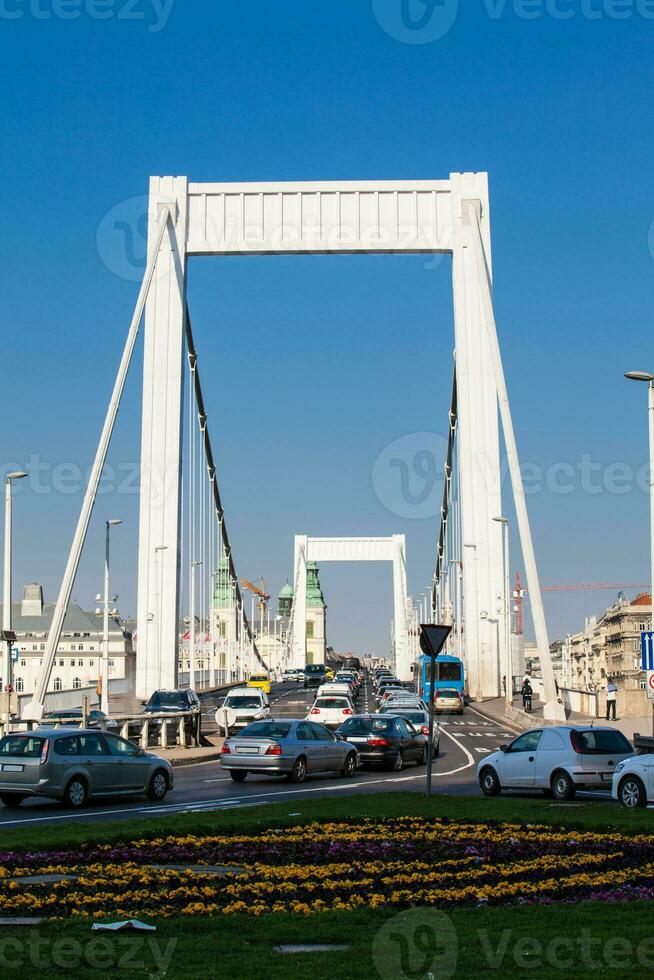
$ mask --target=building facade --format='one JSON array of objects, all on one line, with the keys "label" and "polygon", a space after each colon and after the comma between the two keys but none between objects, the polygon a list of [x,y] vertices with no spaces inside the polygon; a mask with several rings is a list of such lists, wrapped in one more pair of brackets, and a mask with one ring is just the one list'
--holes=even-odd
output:
[{"label": "building facade", "polygon": [[615,603],[606,609],[602,616],[587,618],[584,629],[552,645],[553,665],[559,686],[566,689],[598,693],[600,698],[599,711],[603,710],[605,693],[609,680],[613,680],[618,688],[617,711],[621,717],[637,717],[649,715],[651,709],[646,693],[646,678],[640,667],[641,632],[651,629],[652,617],[651,595],[644,593],[630,601],[624,593],[620,593]]},{"label": "building facade", "polygon": [[[51,675],[48,692],[80,689],[97,683],[100,673],[103,637],[103,613],[83,610],[77,603],[70,603],[64,622],[62,633]],[[19,693],[31,693],[35,690],[42,663],[55,604],[44,602],[42,585],[31,583],[23,587],[21,603],[12,604],[12,628],[16,634],[15,657],[13,664],[13,687]],[[126,677],[126,658],[133,654],[132,635],[116,614],[109,617],[109,637],[108,666],[110,680]],[[0,677],[0,682],[3,688],[6,680]],[[3,668],[0,660],[0,674]]]}]

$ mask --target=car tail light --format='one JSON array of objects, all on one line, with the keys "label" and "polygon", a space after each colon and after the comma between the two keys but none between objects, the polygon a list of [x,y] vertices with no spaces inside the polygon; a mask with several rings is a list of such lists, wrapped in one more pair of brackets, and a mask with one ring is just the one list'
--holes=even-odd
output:
[{"label": "car tail light", "polygon": [[321,712],[319,708],[315,708],[315,707],[311,709],[310,714],[315,715],[320,714]]},{"label": "car tail light", "polygon": [[425,725],[423,725],[420,730],[422,735],[428,735],[429,733],[429,727]]},{"label": "car tail light", "polygon": [[274,755],[278,756],[282,754],[282,749],[281,745],[275,743],[269,746],[266,751],[265,755]]},{"label": "car tail light", "polygon": [[583,750],[581,742],[577,731],[573,730],[570,733],[570,737],[573,750],[577,753],[581,754]]},{"label": "car tail light", "polygon": [[350,708],[346,708],[342,710],[342,713],[345,715],[351,715],[353,714],[353,710]]},{"label": "car tail light", "polygon": [[373,737],[368,739],[368,746],[379,747],[388,746],[389,743],[387,739],[382,737]]},{"label": "car tail light", "polygon": [[50,745],[50,739],[46,738],[44,741],[40,758],[40,765],[44,765],[48,760]]},{"label": "car tail light", "polygon": [[231,754],[231,750],[228,744],[224,743],[221,748],[220,751],[221,754]]}]

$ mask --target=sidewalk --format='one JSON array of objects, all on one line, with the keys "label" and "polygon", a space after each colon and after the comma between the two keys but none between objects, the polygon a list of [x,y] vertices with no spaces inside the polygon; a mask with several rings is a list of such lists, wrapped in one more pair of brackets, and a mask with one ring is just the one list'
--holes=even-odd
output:
[{"label": "sidewalk", "polygon": [[175,767],[179,767],[193,764],[218,760],[220,756],[220,750],[224,741],[224,737],[216,735],[209,735],[204,738],[212,744],[203,746],[186,748],[176,746],[165,749],[154,746],[149,748],[149,751],[167,760]]},{"label": "sidewalk", "polygon": [[[528,713],[523,710],[521,697],[514,698],[512,708],[507,712],[504,697],[491,699],[478,703],[471,703],[475,710],[493,720],[523,730],[537,726],[543,723],[543,703],[539,701],[534,701],[532,713]],[[567,712],[567,724],[580,725],[610,726],[618,729],[631,741],[635,734],[651,736],[652,732],[652,717],[619,718],[615,721],[608,722],[603,718],[594,718],[574,712]]]}]

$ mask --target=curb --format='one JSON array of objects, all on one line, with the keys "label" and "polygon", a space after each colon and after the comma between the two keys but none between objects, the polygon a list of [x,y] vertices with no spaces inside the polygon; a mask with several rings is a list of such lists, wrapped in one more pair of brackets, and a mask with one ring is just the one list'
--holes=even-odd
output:
[{"label": "curb", "polygon": [[186,757],[182,757],[166,760],[175,768],[188,766],[206,762],[219,760],[220,756],[220,749],[216,749],[216,751],[199,757],[195,756]]},{"label": "curb", "polygon": [[476,705],[476,704],[468,706],[488,720],[497,724],[501,724],[520,735],[525,729],[518,726],[518,721],[506,719],[505,717],[498,718],[497,716],[485,712]]}]

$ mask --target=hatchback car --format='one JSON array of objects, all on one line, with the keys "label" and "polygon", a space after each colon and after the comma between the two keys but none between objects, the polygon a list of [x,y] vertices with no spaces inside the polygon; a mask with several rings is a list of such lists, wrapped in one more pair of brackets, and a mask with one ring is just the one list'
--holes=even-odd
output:
[{"label": "hatchback car", "polygon": [[633,755],[633,747],[619,730],[605,727],[554,726],[526,732],[481,761],[476,769],[482,791],[488,796],[497,795],[503,788],[540,789],[559,800],[571,800],[578,789],[609,788],[618,764]]},{"label": "hatchback car", "polygon": [[304,671],[304,687],[307,688],[321,686],[327,679],[327,667],[323,664],[306,664]]},{"label": "hatchback car", "polygon": [[248,680],[246,685],[248,688],[259,689],[263,691],[268,695],[270,695],[272,687],[271,681],[268,675],[251,675]]},{"label": "hatchback car", "polygon": [[321,685],[317,692],[316,697],[320,697],[328,695],[337,695],[346,697],[354,701],[354,695],[351,687],[349,684],[333,681]]},{"label": "hatchback car", "polygon": [[[44,715],[43,724],[49,727],[54,727],[60,723],[69,727],[78,723],[81,728],[82,722],[82,713],[81,709],[63,709],[50,712]],[[119,723],[114,719],[109,718],[105,713],[98,709],[92,709],[88,712],[87,719],[87,727],[92,728],[103,728],[114,729],[119,727]]]},{"label": "hatchback car", "polygon": [[[407,720],[419,733],[428,738],[429,732],[429,713],[420,705],[407,704],[407,705],[398,704],[394,706],[383,707],[380,713],[385,714],[391,713]],[[440,736],[440,729],[437,721],[435,718],[433,723],[432,744],[432,751],[434,756],[438,756],[439,752]]]},{"label": "hatchback car", "polygon": [[308,773],[335,771],[348,778],[354,776],[358,765],[357,747],[333,735],[324,725],[304,720],[269,720],[252,723],[240,733],[227,739],[221,749],[220,760],[221,768],[228,770],[234,782],[243,782],[249,773],[276,775],[285,775],[294,783],[302,783]]},{"label": "hatchback car", "polygon": [[620,801],[626,808],[633,809],[646,806],[648,802],[654,801],[654,754],[645,753],[641,755],[633,756],[622,761],[616,766],[612,781],[612,797]]},{"label": "hatchback car", "polygon": [[462,696],[456,688],[441,688],[436,691],[434,699],[434,708],[437,713],[449,713],[462,715],[464,711],[464,701]]},{"label": "hatchback car", "polygon": [[288,668],[282,672],[282,681],[287,682],[292,682],[301,683],[304,679],[304,672],[302,669],[294,668]]},{"label": "hatchback car", "polygon": [[344,722],[337,730],[337,734],[342,736],[357,747],[361,764],[380,765],[395,771],[401,771],[406,762],[413,761],[419,766],[427,762],[427,739],[403,718],[394,715],[378,714],[357,715]]},{"label": "hatchback car", "polygon": [[317,721],[329,727],[337,727],[350,716],[354,715],[354,708],[351,699],[344,695],[325,694],[317,698],[307,716],[307,720]]},{"label": "hatchback car", "polygon": [[70,808],[80,809],[90,797],[146,794],[152,800],[161,801],[173,786],[173,770],[169,762],[114,734],[100,732],[95,729],[40,728],[33,732],[9,734],[0,740],[0,800],[7,806],[17,806],[27,797],[50,797],[61,801]]},{"label": "hatchback car", "polygon": [[270,717],[271,711],[267,694],[261,689],[243,687],[230,690],[226,696],[221,706],[217,708],[215,715],[216,723],[227,734],[236,729],[243,728],[256,720],[260,720]]}]

